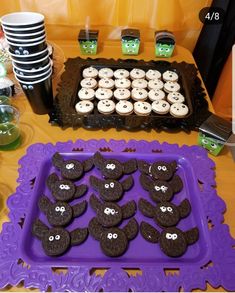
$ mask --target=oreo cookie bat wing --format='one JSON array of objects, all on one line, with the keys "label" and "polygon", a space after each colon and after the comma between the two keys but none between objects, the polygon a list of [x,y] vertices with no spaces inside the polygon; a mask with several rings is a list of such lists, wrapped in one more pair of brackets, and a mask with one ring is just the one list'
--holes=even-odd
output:
[{"label": "oreo cookie bat wing", "polygon": [[162,202],[156,205],[155,207],[145,199],[140,199],[138,203],[139,210],[140,210],[142,214],[150,218],[154,218],[155,222],[161,227],[169,227],[176,226],[181,219],[186,217],[190,214],[191,210],[191,206],[188,200],[186,199],[181,202],[179,206],[176,206],[175,204],[168,202]]},{"label": "oreo cookie bat wing", "polygon": [[76,246],[81,244],[87,239],[89,232],[88,234],[88,229],[86,228],[78,228],[70,232],[71,241],[71,245],[74,246]]},{"label": "oreo cookie bat wing", "polygon": [[66,179],[72,180],[76,180],[80,178],[83,174],[85,172],[87,172],[92,169],[93,165],[93,157],[90,158],[82,162],[72,159],[68,160],[64,160],[62,156],[58,153],[58,152],[54,154],[52,158],[52,162],[53,166],[57,168],[61,172],[61,176]]},{"label": "oreo cookie bat wing", "polygon": [[138,232],[138,225],[135,219],[134,218],[130,220],[126,226],[122,229],[115,227],[105,228],[100,224],[99,223],[96,218],[93,218],[89,223],[89,231],[92,236],[101,243],[100,244],[101,249],[105,255],[112,257],[117,257],[123,255],[126,251],[128,249],[129,241],[133,239],[137,236]]},{"label": "oreo cookie bat wing", "polygon": [[168,162],[160,161],[155,162],[151,164],[145,161],[141,160],[139,160],[138,163],[138,168],[140,171],[141,172],[151,176],[155,179],[161,180],[163,181],[167,181],[171,179],[177,168],[177,164],[176,161],[173,161],[169,163]]},{"label": "oreo cookie bat wing", "polygon": [[87,186],[83,184],[77,186],[72,182],[70,180],[64,179],[59,179],[59,178],[55,173],[51,173],[48,177],[46,181],[47,185],[51,192],[53,196],[56,200],[63,201],[67,202],[80,197],[84,195],[85,194],[87,190]]},{"label": "oreo cookie bat wing", "polygon": [[115,159],[106,159],[102,156],[100,152],[96,152],[94,156],[94,163],[96,167],[100,170],[103,176],[107,179],[118,179],[123,175],[132,173],[137,170],[137,163],[135,159],[131,159],[126,162],[123,163]]},{"label": "oreo cookie bat wing", "polygon": [[179,257],[186,253],[188,246],[196,243],[199,238],[199,231],[197,227],[194,228],[185,232],[175,227],[169,227],[164,229],[161,233],[151,225],[145,222],[141,222],[140,228],[140,232],[144,239],[149,242],[154,243],[159,243],[161,249],[164,254],[170,257]]},{"label": "oreo cookie bat wing", "polygon": [[155,207],[149,202],[147,200],[143,198],[141,198],[138,202],[138,208],[143,215],[150,218],[154,218],[155,214]]},{"label": "oreo cookie bat wing", "polygon": [[158,231],[152,226],[146,222],[142,221],[140,225],[140,233],[145,240],[152,243],[158,243],[159,241],[160,236],[160,232]]},{"label": "oreo cookie bat wing", "polygon": [[174,192],[175,193],[176,193],[180,192],[183,188],[183,183],[180,177],[181,176],[175,175],[174,175],[172,179],[169,181],[171,185]]},{"label": "oreo cookie bat wing", "polygon": [[122,197],[125,191],[129,190],[133,185],[134,181],[132,176],[129,176],[126,178],[121,182],[118,181],[113,179],[107,179],[103,180],[98,178],[94,176],[90,176],[90,183],[93,188],[97,191],[99,192],[101,198],[106,201],[111,201],[111,202],[120,200]]},{"label": "oreo cookie bat wing", "polygon": [[81,216],[85,211],[87,206],[87,202],[85,201],[84,201],[73,206],[71,206],[67,203],[66,202],[58,201],[54,203],[51,202],[48,197],[44,196],[41,196],[38,203],[39,209],[45,214],[50,225],[56,227],[62,227],[67,225],[71,222],[73,218]]},{"label": "oreo cookie bat wing", "polygon": [[95,211],[97,215],[97,221],[104,227],[113,227],[119,225],[122,221],[122,220],[130,217],[134,215],[136,211],[136,205],[134,201],[130,201],[124,205],[122,207],[115,203],[110,202],[106,202],[102,203],[94,194],[92,194],[89,201],[91,206]]},{"label": "oreo cookie bat wing", "polygon": [[78,228],[71,232],[68,231],[60,227],[49,228],[42,222],[38,219],[36,219],[33,224],[32,230],[32,234],[38,238],[42,242],[42,246],[45,253],[49,256],[53,256],[53,257],[62,255],[73,245],[78,245],[85,241],[88,232],[86,228]]}]

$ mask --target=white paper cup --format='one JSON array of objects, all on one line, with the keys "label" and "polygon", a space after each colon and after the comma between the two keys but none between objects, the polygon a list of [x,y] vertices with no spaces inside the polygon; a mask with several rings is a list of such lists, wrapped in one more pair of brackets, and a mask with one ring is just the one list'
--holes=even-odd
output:
[{"label": "white paper cup", "polygon": [[33,12],[17,12],[15,13],[7,14],[1,17],[1,24],[2,22],[3,26],[10,27],[15,27],[19,28],[24,27],[31,27],[35,25],[36,24],[40,25],[43,24],[44,20],[44,16],[42,14]]}]

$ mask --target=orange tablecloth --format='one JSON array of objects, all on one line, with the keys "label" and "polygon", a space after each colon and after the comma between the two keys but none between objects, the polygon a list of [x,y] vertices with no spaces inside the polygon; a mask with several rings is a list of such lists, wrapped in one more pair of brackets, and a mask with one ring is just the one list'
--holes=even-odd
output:
[{"label": "orange tablecloth", "polygon": [[[3,222],[8,221],[8,210],[6,206],[6,201],[9,195],[15,191],[17,185],[16,180],[18,175],[17,171],[18,167],[18,161],[25,153],[28,146],[39,142],[43,143],[72,140],[81,139],[87,140],[92,138],[101,139],[123,139],[127,140],[132,139],[143,139],[147,141],[157,140],[160,142],[176,143],[180,145],[186,144],[193,145],[197,143],[197,132],[192,131],[189,135],[182,131],[177,133],[167,133],[163,131],[157,134],[155,131],[148,132],[142,131],[136,132],[120,131],[118,132],[114,129],[106,131],[101,130],[97,131],[91,131],[83,129],[74,130],[70,129],[62,130],[58,127],[52,127],[48,122],[48,116],[44,115],[40,116],[33,113],[26,99],[23,95],[19,95],[13,100],[13,104],[20,109],[21,115],[21,126],[23,141],[21,147],[14,151],[0,152],[0,226]],[[225,223],[229,224],[232,236],[235,237],[235,223],[234,219],[235,211],[235,198],[234,194],[235,186],[235,166],[230,153],[226,147],[218,157],[210,157],[216,162],[216,178],[218,194],[224,199],[227,205],[227,211],[225,214]],[[100,45],[99,52],[96,57],[115,58],[125,57],[121,55],[119,42],[105,42]],[[63,51],[66,57],[75,57],[79,55],[79,50],[76,42],[62,41],[54,41]],[[185,61],[189,63],[195,63],[195,62],[190,52],[182,47],[177,46],[174,55],[169,61]],[[139,56],[133,57],[136,59],[143,59],[148,60],[155,59],[154,54],[153,43],[144,43]],[[25,289],[11,288],[12,291],[25,291]],[[207,290],[210,291],[216,290],[208,286]],[[55,86],[58,81],[58,77],[55,81]],[[58,62],[64,58],[58,58]],[[218,291],[224,291],[221,287]]]}]

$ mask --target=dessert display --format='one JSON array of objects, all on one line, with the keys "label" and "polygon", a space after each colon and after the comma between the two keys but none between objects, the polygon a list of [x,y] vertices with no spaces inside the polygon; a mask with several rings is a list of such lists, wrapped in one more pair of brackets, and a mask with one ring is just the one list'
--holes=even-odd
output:
[{"label": "dessert display", "polygon": [[[98,152],[80,160],[68,157],[57,152],[52,155],[49,173],[44,183],[44,191],[37,199],[37,218],[32,220],[32,234],[42,242],[42,248],[45,254],[54,257],[67,254],[71,251],[71,247],[83,245],[85,248],[90,236],[99,241],[101,251],[108,257],[120,257],[129,251],[129,247],[135,248],[136,238],[138,239],[139,224],[142,237],[150,243],[160,243],[160,249],[169,257],[181,257],[187,250],[187,246],[195,243],[199,238],[199,230],[195,227],[187,232],[183,232],[177,227],[184,219],[191,216],[192,210],[190,200],[186,197],[180,201],[173,202],[185,188],[181,176],[177,174],[178,166],[177,161],[156,160],[151,162],[144,160],[129,159],[121,160],[114,156],[106,156]],[[146,217],[155,220],[156,228],[144,221]],[[148,201],[148,197],[155,202],[156,206]],[[85,219],[86,225],[79,219]],[[73,230],[66,230],[72,226]],[[159,227],[163,232],[159,232]]]},{"label": "dessert display", "polygon": [[55,123],[62,127],[107,128],[111,127],[129,129],[127,130],[155,128],[157,129],[166,128],[182,128],[187,131],[198,127],[202,121],[206,119],[210,114],[205,96],[197,76],[197,70],[192,64],[161,61],[147,61],[139,60],[131,63],[131,60],[95,59],[82,59],[78,57],[73,59],[68,59],[65,64],[65,71],[62,75],[62,78],[54,104],[54,110],[51,114],[51,123]]},{"label": "dessert display", "polygon": [[[125,115],[134,113],[139,116],[146,116],[151,115],[151,112],[156,113],[160,115],[169,114],[175,117],[183,118],[189,113],[189,109],[186,104],[184,95],[178,91],[182,88],[178,82],[179,76],[175,71],[170,71],[168,70],[162,73],[164,80],[161,80],[161,74],[159,71],[149,70],[146,73],[143,69],[133,68],[130,72],[125,69],[118,69],[114,71],[110,68],[102,68],[98,70],[93,66],[83,69],[82,76],[94,76],[92,77],[86,77],[81,80],[78,92],[78,100],[75,106],[75,108],[78,114],[83,115],[91,114],[97,108],[98,112],[105,115],[112,114],[115,112],[119,115]],[[117,102],[121,100],[128,100],[129,103]],[[167,103],[166,99],[170,102],[171,106]],[[113,78],[116,76],[120,78]]]},{"label": "dessert display", "polygon": [[[81,280],[88,278],[87,290],[99,291],[104,287],[110,273],[113,280],[121,285],[115,289],[134,288],[138,291],[151,288],[147,285],[142,286],[146,273],[153,281],[157,271],[162,271],[167,267],[181,270],[182,274],[175,276],[178,285],[185,286],[184,279],[199,271],[197,282],[189,283],[186,289],[201,288],[200,283],[207,280],[210,268],[202,268],[212,261],[219,272],[229,271],[234,262],[231,238],[225,225],[219,222],[225,207],[223,202],[214,189],[214,163],[207,158],[207,154],[202,148],[195,146],[180,146],[163,143],[131,140],[130,142],[97,140],[85,141],[80,140],[75,143],[70,142],[53,144],[37,144],[30,146],[25,157],[20,160],[21,165],[19,179],[20,184],[14,194],[8,198],[11,221],[3,224],[0,247],[15,247],[14,253],[5,251],[4,260],[8,266],[2,266],[4,284],[14,284],[19,278],[27,283],[27,278],[35,272],[30,280],[32,285],[46,291],[50,285],[53,291],[59,290],[61,285],[71,291],[74,286],[71,279]],[[165,283],[171,289],[177,290],[171,282],[171,277],[163,273],[157,282],[159,290],[164,290]],[[140,275],[127,278],[124,269],[134,267],[143,271]],[[93,267],[108,268],[104,276],[89,275]],[[10,271],[9,265],[15,263],[20,274],[14,275],[11,280],[6,279]],[[63,281],[54,272],[54,268],[67,269],[63,275]],[[226,288],[232,288],[227,277],[221,279],[221,284]],[[28,266],[21,266],[15,262],[22,259]],[[76,287],[80,292],[84,288],[80,281]],[[198,188],[198,179],[206,187],[202,189]],[[67,167],[68,173],[63,171]]]}]

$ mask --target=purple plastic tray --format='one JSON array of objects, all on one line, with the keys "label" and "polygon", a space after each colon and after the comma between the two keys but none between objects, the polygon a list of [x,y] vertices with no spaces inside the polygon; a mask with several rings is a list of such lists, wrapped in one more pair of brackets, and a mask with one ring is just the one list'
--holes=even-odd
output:
[{"label": "purple plastic tray", "polygon": [[[50,144],[36,144],[29,147],[27,153],[19,162],[22,166],[19,171],[18,186],[15,194],[9,197],[8,202],[10,222],[3,224],[3,229],[0,235],[0,287],[4,287],[9,284],[15,285],[24,280],[24,287],[35,287],[45,291],[51,287],[52,291],[154,291],[178,291],[181,287],[186,291],[196,288],[205,290],[207,281],[214,287],[222,286],[228,290],[235,290],[235,241],[230,236],[227,225],[222,224],[226,204],[218,197],[214,188],[215,184],[213,167],[214,163],[208,158],[205,150],[196,146],[191,147],[185,146],[180,148],[176,145],[162,144],[157,142],[135,141],[113,141],[97,140],[83,141],[79,140],[76,142],[58,143],[54,146]],[[47,224],[47,220],[37,207],[38,198],[43,193],[52,199],[51,195],[45,184],[45,180],[50,173],[56,171],[51,163],[51,156],[58,150],[65,158],[75,158],[81,160],[88,158],[97,150],[104,151],[103,155],[125,161],[132,157],[152,162],[156,160],[177,161],[178,165],[177,173],[183,179],[184,187],[182,191],[174,197],[173,202],[179,204],[184,198],[188,198],[192,206],[192,212],[188,217],[180,221],[178,227],[185,231],[197,225],[200,232],[200,239],[196,244],[189,246],[187,251],[181,258],[170,258],[164,255],[157,244],[152,244],[145,241],[140,234],[133,240],[129,242],[129,247],[126,253],[118,258],[109,258],[102,253],[98,242],[90,236],[84,244],[72,248],[63,256],[54,258],[46,256],[39,240],[32,236],[31,231],[32,222],[37,216]],[[139,170],[133,174],[135,181],[134,187],[126,193],[119,203],[121,205],[132,199],[146,198],[151,201],[147,192],[143,190],[139,183]],[[67,230],[72,230],[77,227],[87,227],[89,221],[95,214],[89,206],[86,213],[72,222]],[[94,168],[75,184],[87,183],[90,175],[101,177],[100,172]],[[158,228],[152,219],[145,218],[138,210],[135,217],[139,223],[144,220]],[[90,186],[87,194],[83,198],[73,201],[72,205],[84,199],[88,199],[94,190]],[[141,273],[132,276],[128,276],[128,268],[140,269]],[[103,268],[107,269],[103,277],[94,273],[94,268]],[[66,268],[63,273],[55,273],[57,268]],[[173,270],[177,270],[177,274],[167,274]],[[127,224],[126,219],[121,226]]]}]

